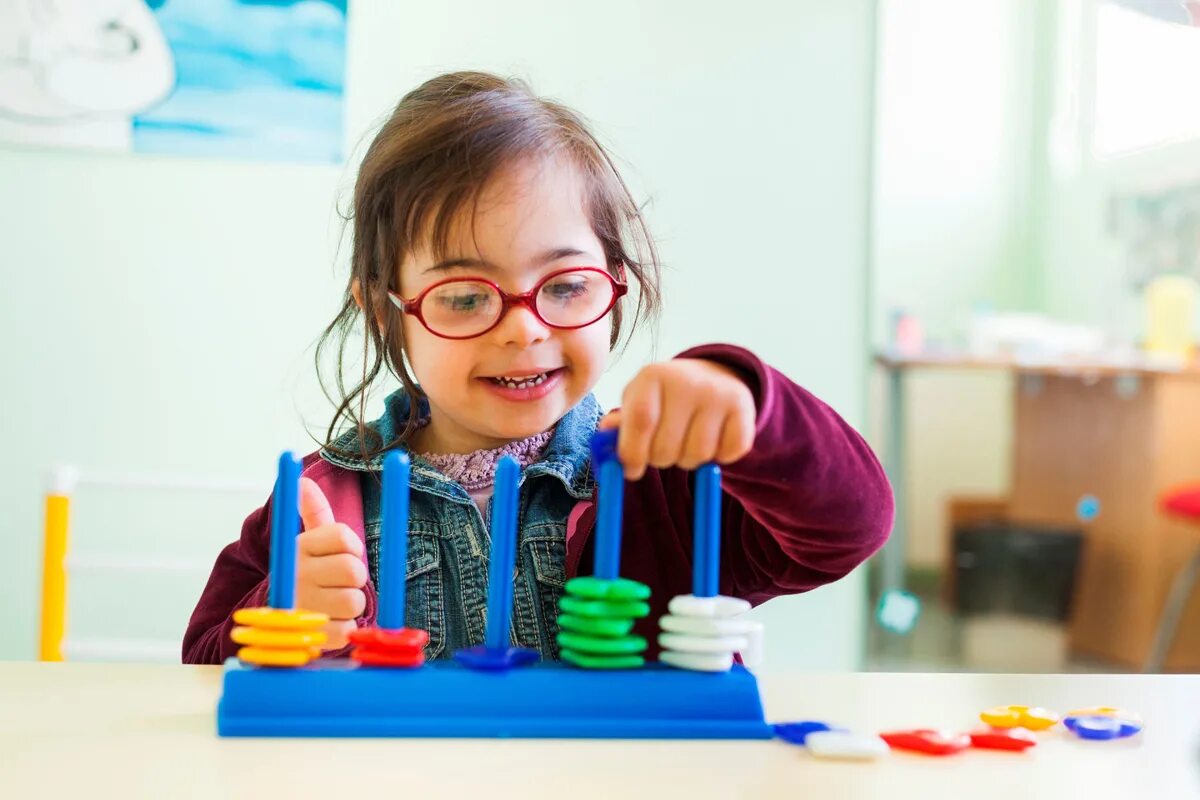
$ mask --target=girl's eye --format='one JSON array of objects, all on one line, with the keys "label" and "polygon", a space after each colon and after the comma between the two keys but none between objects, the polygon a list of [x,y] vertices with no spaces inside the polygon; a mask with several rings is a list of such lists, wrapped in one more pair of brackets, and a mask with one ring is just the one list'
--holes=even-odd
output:
[{"label": "girl's eye", "polygon": [[558,301],[570,301],[585,296],[589,290],[589,283],[586,278],[570,277],[547,284],[543,289],[543,293],[550,299]]},{"label": "girl's eye", "polygon": [[491,304],[491,293],[471,288],[469,289],[453,289],[436,293],[433,298],[441,311],[465,314],[476,313],[488,309]]}]

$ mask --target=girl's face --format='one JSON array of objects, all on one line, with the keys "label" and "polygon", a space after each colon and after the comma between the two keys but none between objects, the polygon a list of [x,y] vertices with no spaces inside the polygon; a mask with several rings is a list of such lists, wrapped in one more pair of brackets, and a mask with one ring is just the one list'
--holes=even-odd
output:
[{"label": "girl's face", "polygon": [[[430,452],[465,452],[492,448],[548,430],[595,386],[607,362],[611,321],[610,315],[584,328],[565,330],[547,327],[525,306],[512,306],[494,329],[472,339],[450,340],[433,335],[417,318],[404,313],[402,322],[410,366],[431,405],[431,422],[416,435],[415,448]],[[500,174],[483,189],[474,216],[465,211],[452,228],[445,259],[437,260],[427,244],[416,249],[400,265],[400,294],[410,300],[435,283],[452,278],[486,278],[510,294],[529,292],[544,275],[563,269],[587,266],[605,268],[604,252],[584,208],[584,183],[574,168],[556,160],[526,162]],[[497,380],[534,377],[521,388],[513,389]]]}]

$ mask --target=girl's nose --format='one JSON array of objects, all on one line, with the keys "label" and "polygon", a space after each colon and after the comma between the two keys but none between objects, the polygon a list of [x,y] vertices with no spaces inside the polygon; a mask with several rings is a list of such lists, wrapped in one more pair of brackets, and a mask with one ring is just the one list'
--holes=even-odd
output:
[{"label": "girl's nose", "polygon": [[551,329],[547,326],[535,315],[531,309],[523,305],[514,305],[508,309],[507,313],[495,330],[496,335],[504,346],[513,345],[520,347],[526,347],[545,340],[550,335]]}]

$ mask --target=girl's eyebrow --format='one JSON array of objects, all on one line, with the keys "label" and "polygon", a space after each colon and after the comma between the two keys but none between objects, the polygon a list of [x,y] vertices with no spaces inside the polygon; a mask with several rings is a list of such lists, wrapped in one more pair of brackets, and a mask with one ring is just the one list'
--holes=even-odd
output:
[{"label": "girl's eyebrow", "polygon": [[[439,262],[423,270],[422,274],[447,270],[455,268],[471,268],[494,272],[500,269],[497,265],[482,259],[472,258],[451,258]],[[587,255],[585,251],[572,247],[558,247],[545,251],[534,259],[532,263],[537,266],[543,266],[564,258]]]}]

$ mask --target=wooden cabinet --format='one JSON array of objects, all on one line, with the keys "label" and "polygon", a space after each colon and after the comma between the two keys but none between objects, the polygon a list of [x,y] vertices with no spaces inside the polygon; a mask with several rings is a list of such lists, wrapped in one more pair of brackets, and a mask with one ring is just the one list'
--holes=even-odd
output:
[{"label": "wooden cabinet", "polygon": [[[1068,630],[1071,650],[1138,669],[1147,657],[1171,581],[1200,544],[1200,526],[1163,517],[1158,508],[1158,498],[1172,485],[1200,479],[1200,376],[1195,373],[1093,373],[1082,376],[1020,370],[1014,383],[1015,422],[1011,496],[1007,513],[1013,521],[1082,527],[1085,532],[1085,547]],[[1200,591],[1193,593],[1165,667],[1169,670],[1200,671]],[[1087,494],[1100,500],[1099,514],[1091,522],[1079,522],[1077,504]]]}]

